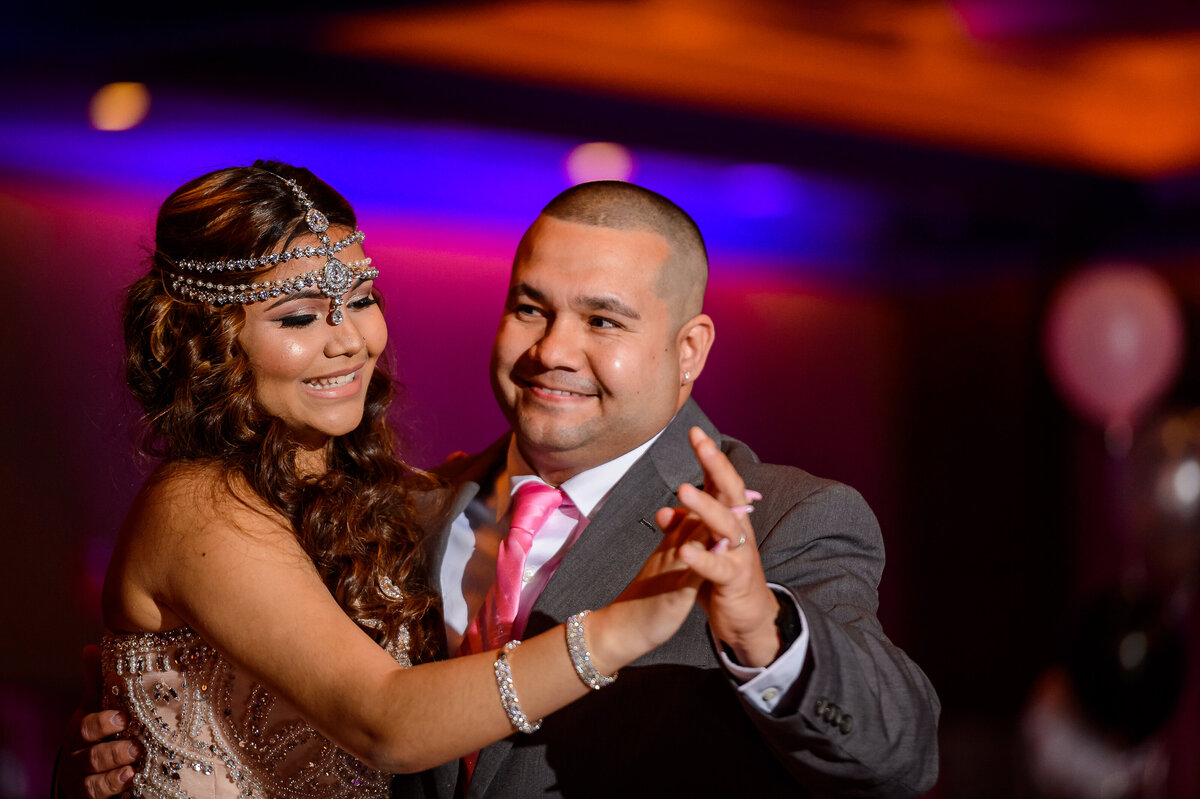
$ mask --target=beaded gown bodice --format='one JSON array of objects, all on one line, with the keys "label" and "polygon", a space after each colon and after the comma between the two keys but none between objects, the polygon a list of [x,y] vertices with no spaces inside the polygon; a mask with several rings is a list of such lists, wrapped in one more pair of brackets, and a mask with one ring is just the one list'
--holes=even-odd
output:
[{"label": "beaded gown bodice", "polygon": [[[187,627],[161,633],[107,634],[102,643],[105,707],[124,710],[132,721],[125,734],[141,743],[146,754],[131,791],[134,796],[221,799],[229,797],[267,797],[285,799],[364,799],[389,796],[390,776],[370,770],[309,726],[290,703],[266,690]],[[407,630],[385,647],[403,667],[409,667]]]}]

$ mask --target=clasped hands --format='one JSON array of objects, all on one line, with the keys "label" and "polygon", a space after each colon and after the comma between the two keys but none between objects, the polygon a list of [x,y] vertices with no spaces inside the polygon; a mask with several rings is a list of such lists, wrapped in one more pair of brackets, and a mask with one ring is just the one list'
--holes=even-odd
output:
[{"label": "clasped hands", "polygon": [[703,490],[684,483],[677,492],[681,506],[660,509],[654,519],[667,534],[687,529],[689,541],[679,548],[678,557],[695,574],[704,580],[697,599],[707,615],[713,632],[733,653],[738,664],[749,667],[766,667],[781,653],[781,642],[775,622],[780,604],[766,581],[746,508],[749,498],[759,496],[747,491],[741,476],[711,438],[694,426],[689,433],[689,440],[705,475]]}]

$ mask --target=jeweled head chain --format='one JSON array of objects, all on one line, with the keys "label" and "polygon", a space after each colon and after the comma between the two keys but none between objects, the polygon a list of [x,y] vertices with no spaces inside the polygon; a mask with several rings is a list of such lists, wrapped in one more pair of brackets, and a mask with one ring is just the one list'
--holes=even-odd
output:
[{"label": "jeweled head chain", "polygon": [[342,307],[344,293],[357,281],[376,279],[380,273],[371,266],[371,258],[345,263],[336,257],[336,253],[365,239],[362,230],[357,230],[335,243],[328,237],[329,221],[293,179],[279,177],[296,195],[305,210],[305,221],[310,231],[319,238],[321,245],[317,247],[309,246],[247,259],[204,261],[181,260],[177,262],[177,268],[189,272],[209,273],[218,272],[240,272],[286,263],[293,259],[322,256],[326,258],[323,267],[286,279],[235,285],[221,284],[170,273],[170,291],[177,296],[218,306],[259,302],[314,286],[331,300],[330,321],[336,326],[343,321]]}]

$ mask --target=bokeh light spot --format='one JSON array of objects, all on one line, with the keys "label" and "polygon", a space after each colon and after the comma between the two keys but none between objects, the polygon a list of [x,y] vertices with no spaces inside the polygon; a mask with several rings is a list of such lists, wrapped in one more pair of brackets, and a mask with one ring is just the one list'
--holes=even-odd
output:
[{"label": "bokeh light spot", "polygon": [[1193,459],[1188,459],[1179,465],[1173,477],[1173,487],[1175,496],[1181,506],[1193,506],[1200,497],[1200,463]]},{"label": "bokeh light spot", "polygon": [[101,87],[93,96],[89,106],[89,121],[95,129],[105,131],[118,131],[129,130],[142,122],[148,114],[150,106],[150,94],[145,84],[134,82],[114,82]]},{"label": "bokeh light spot", "polygon": [[1129,633],[1120,640],[1118,651],[1118,657],[1122,667],[1125,671],[1130,672],[1137,670],[1142,664],[1146,658],[1148,642],[1147,637],[1143,632],[1138,631]]},{"label": "bokeh light spot", "polygon": [[568,178],[572,185],[597,180],[615,180],[628,181],[633,177],[635,166],[633,155],[627,148],[619,144],[610,142],[590,142],[576,146],[568,155],[565,162],[565,168]]}]

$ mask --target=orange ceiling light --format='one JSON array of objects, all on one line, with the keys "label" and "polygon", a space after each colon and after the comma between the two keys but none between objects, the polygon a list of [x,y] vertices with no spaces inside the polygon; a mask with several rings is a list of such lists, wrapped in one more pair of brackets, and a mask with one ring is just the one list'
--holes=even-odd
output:
[{"label": "orange ceiling light", "polygon": [[778,121],[839,127],[907,140],[1138,176],[1159,175],[1200,166],[1200,35],[1191,32],[1148,36],[1099,36],[1081,41],[1002,46],[972,40],[952,8],[939,0],[850,3],[831,18],[769,0],[522,0],[439,9],[389,11],[347,17],[332,28],[326,46],[339,54],[390,62],[406,62],[526,83],[555,86]]}]

